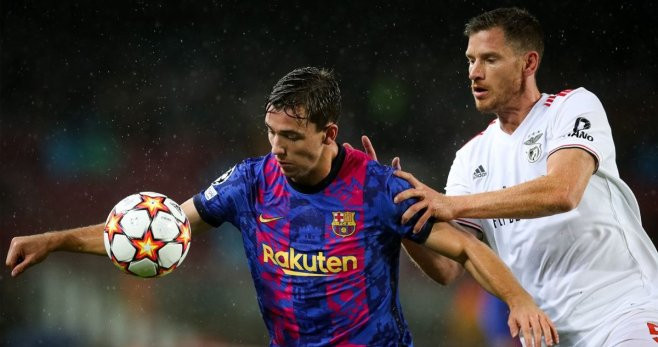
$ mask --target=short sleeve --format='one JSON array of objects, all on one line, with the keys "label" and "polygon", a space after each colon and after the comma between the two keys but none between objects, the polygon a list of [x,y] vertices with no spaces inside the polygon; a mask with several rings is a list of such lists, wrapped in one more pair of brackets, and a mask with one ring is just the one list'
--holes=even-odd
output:
[{"label": "short sleeve", "polygon": [[[471,186],[473,172],[468,170],[469,169],[463,160],[464,152],[464,148],[463,150],[458,151],[449,172],[445,190],[447,195],[452,196],[473,194]],[[475,229],[479,232],[477,236],[478,238],[482,238],[483,229],[478,219],[464,218],[460,218],[455,220],[456,223],[470,228]],[[475,169],[477,172],[478,168]]]},{"label": "short sleeve", "polygon": [[614,146],[610,127],[603,106],[595,95],[584,89],[578,89],[566,97],[563,103],[554,106],[558,107],[551,131],[551,135],[547,140],[547,150],[549,156],[561,149],[570,148],[579,148],[588,152],[596,159],[596,172],[603,158],[614,155]]},{"label": "short sleeve", "polygon": [[385,186],[386,197],[382,204],[382,211],[389,215],[384,220],[388,221],[388,228],[396,231],[401,236],[421,244],[425,242],[432,228],[433,220],[428,221],[418,233],[413,233],[413,228],[422,214],[421,212],[417,213],[410,221],[403,225],[400,224],[403,213],[411,206],[419,200],[415,199],[408,199],[397,204],[393,202],[394,197],[401,192],[413,187],[405,180],[391,174],[387,178]]},{"label": "short sleeve", "polygon": [[194,196],[193,201],[196,208],[199,214],[204,221],[210,225],[217,227],[226,221],[233,222],[243,201],[248,194],[250,185],[250,177],[248,167],[245,163],[241,163],[228,170],[214,181],[203,191]]}]

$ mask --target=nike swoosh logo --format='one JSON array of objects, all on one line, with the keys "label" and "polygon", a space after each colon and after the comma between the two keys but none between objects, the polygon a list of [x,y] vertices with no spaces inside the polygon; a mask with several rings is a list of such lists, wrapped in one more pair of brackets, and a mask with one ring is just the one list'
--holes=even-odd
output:
[{"label": "nike swoosh logo", "polygon": [[267,218],[262,215],[264,214],[260,214],[259,217],[259,221],[262,223],[267,223],[275,221],[283,218],[284,217],[279,217]]}]

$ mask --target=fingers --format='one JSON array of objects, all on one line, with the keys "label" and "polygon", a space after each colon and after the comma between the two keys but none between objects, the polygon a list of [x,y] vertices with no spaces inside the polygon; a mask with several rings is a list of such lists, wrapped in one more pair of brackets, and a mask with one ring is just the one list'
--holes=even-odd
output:
[{"label": "fingers", "polygon": [[511,315],[508,321],[508,325],[510,329],[511,337],[516,337],[519,332],[523,335],[525,346],[541,346],[542,335],[547,346],[552,346],[555,344],[559,344],[559,337],[554,325],[550,319],[543,313],[532,314],[523,318],[518,318]]},{"label": "fingers", "polygon": [[427,202],[424,200],[420,200],[408,208],[403,214],[401,219],[401,223],[404,225],[410,220],[420,211],[427,208]]},{"label": "fingers", "polygon": [[553,322],[550,322],[551,326],[551,332],[554,340],[556,344],[559,344],[560,342],[559,335],[557,330],[555,327]]},{"label": "fingers", "polygon": [[512,338],[514,338],[518,335],[519,329],[518,331],[518,326],[515,320],[510,316],[508,320],[508,326],[510,330],[510,335],[511,333]]},{"label": "fingers", "polygon": [[552,346],[559,343],[559,337],[556,329],[553,323],[545,313],[535,307],[534,309],[526,310],[527,309],[511,310],[508,322],[511,336],[515,338],[520,332],[523,336],[523,341],[526,346],[542,346],[542,335],[547,346]]},{"label": "fingers", "polygon": [[520,333],[523,335],[523,339],[525,344],[525,346],[529,347],[533,346],[531,338],[531,334],[530,325],[527,319],[517,318],[517,314],[511,312],[508,321],[508,325],[510,329],[511,336],[514,338]]},{"label": "fingers", "polygon": [[25,271],[26,268],[31,265],[29,260],[27,259],[23,259],[23,261],[21,262],[12,269],[11,276],[14,277],[18,276],[20,274]]},{"label": "fingers", "polygon": [[45,246],[40,246],[42,239],[35,235],[24,237],[17,237],[12,240],[9,249],[6,261],[6,265],[11,271],[11,276],[15,277],[22,273],[29,267],[43,260],[45,257],[43,250]]},{"label": "fingers", "polygon": [[[554,342],[554,344],[559,344],[559,336],[554,324],[548,317],[545,317],[545,321],[544,323],[549,327],[544,327],[544,335],[547,342],[547,345],[552,346]],[[549,341],[549,336],[550,338],[550,344]]]},{"label": "fingers", "polygon": [[424,191],[420,189],[416,188],[411,188],[397,194],[394,198],[394,203],[399,203],[405,200],[412,198],[424,199],[425,197]]},{"label": "fingers", "polygon": [[394,157],[396,158],[393,158],[391,166],[396,170],[402,170],[401,166],[400,159],[399,157]]},{"label": "fingers", "polygon": [[415,225],[413,231],[413,233],[418,233],[429,220],[432,215],[430,211],[426,210],[425,212],[419,219]]},{"label": "fingers", "polygon": [[377,161],[377,156],[373,146],[369,138],[365,135],[363,135],[361,139],[362,140],[362,144],[366,153],[370,156],[370,158],[376,161]]},{"label": "fingers", "polygon": [[410,173],[403,171],[399,170],[394,172],[395,175],[402,178],[406,180],[416,188],[423,186],[423,184]]},{"label": "fingers", "polygon": [[28,265],[27,259],[20,259],[24,257],[23,256],[20,250],[20,241],[13,239],[10,245],[6,260],[6,265],[11,271],[11,276],[14,277],[23,272]]},{"label": "fingers", "polygon": [[6,261],[6,266],[12,269],[15,267],[19,257],[18,250],[17,251],[18,248],[16,239],[13,239],[10,245],[7,256]]},{"label": "fingers", "polygon": [[531,328],[527,320],[521,320],[521,329],[525,343],[525,346],[536,346],[538,347],[542,345],[533,345],[532,342],[532,335]]},{"label": "fingers", "polygon": [[349,143],[345,142],[344,144],[343,142],[343,147],[347,148],[348,149],[352,149],[350,150],[354,149],[353,146],[352,147]]},{"label": "fingers", "polygon": [[533,315],[531,319],[531,326],[534,339],[534,346],[540,347],[541,345],[542,330],[542,326],[540,325],[539,320],[536,315]]},{"label": "fingers", "polygon": [[553,332],[547,318],[545,317],[540,317],[540,323],[546,343],[547,346],[552,346],[553,344]]}]

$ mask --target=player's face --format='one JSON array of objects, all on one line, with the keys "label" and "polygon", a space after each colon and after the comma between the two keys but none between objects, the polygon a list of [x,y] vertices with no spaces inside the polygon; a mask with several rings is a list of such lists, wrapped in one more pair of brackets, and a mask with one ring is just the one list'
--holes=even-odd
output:
[{"label": "player's face", "polygon": [[469,66],[469,78],[471,82],[471,88],[475,101],[476,107],[479,111],[489,113],[497,113],[517,107],[516,103],[524,89],[523,70],[523,58],[510,44],[506,42],[503,30],[497,27],[487,30],[480,31],[470,36],[466,53]]},{"label": "player's face", "polygon": [[[316,124],[294,118],[286,114],[284,110],[277,110],[270,106],[266,112],[265,123],[268,130],[268,138],[272,148],[271,150],[279,164],[284,175],[296,182],[303,184],[315,184],[324,177],[321,167],[322,154],[325,149],[323,145],[326,137],[325,129],[318,129]],[[306,116],[304,108],[297,108],[298,114]]]}]

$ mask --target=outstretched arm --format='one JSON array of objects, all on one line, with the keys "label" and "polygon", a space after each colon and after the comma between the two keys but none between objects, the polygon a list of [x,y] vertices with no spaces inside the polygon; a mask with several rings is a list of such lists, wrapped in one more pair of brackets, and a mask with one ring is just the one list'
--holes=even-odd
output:
[{"label": "outstretched arm", "polygon": [[424,245],[430,249],[446,256],[462,264],[467,271],[476,279],[481,286],[504,301],[510,309],[508,324],[513,338],[522,331],[526,346],[532,346],[532,339],[534,338],[534,346],[540,346],[541,338],[543,334],[547,345],[552,346],[554,342],[559,343],[557,332],[552,322],[545,313],[536,306],[531,297],[521,286],[507,267],[486,245],[478,240],[472,235],[456,229],[448,223],[443,222],[434,224],[432,231]]},{"label": "outstretched arm", "polygon": [[16,277],[31,266],[39,263],[45,259],[51,252],[58,251],[63,251],[80,252],[100,255],[105,254],[105,250],[103,242],[103,232],[104,224],[98,224],[89,226],[60,231],[50,232],[13,238],[10,244],[6,260],[6,264],[11,271],[12,277]]},{"label": "outstretched arm", "polygon": [[416,198],[420,201],[413,205],[403,214],[402,223],[407,221],[420,211],[426,210],[413,229],[417,231],[431,217],[445,221],[460,218],[534,218],[546,216],[568,211],[576,207],[580,201],[596,165],[595,159],[586,151],[575,148],[568,148],[557,151],[548,158],[547,165],[547,175],[517,185],[494,191],[469,195],[455,196],[447,196],[439,193],[421,183],[409,173],[399,171],[395,174],[409,181],[415,187],[400,193],[394,200],[398,202],[411,198]]},{"label": "outstretched arm", "polygon": [[[103,241],[103,234],[104,224],[97,224],[89,226],[59,231],[16,237],[12,239],[7,255],[6,261],[6,265],[11,271],[12,277],[16,277],[29,267],[39,263],[45,259],[51,252],[58,251],[63,251],[85,253],[101,255],[106,254],[105,247]],[[198,232],[211,229],[209,225],[202,221],[193,203],[191,198],[181,206],[190,221],[192,231]]]}]

